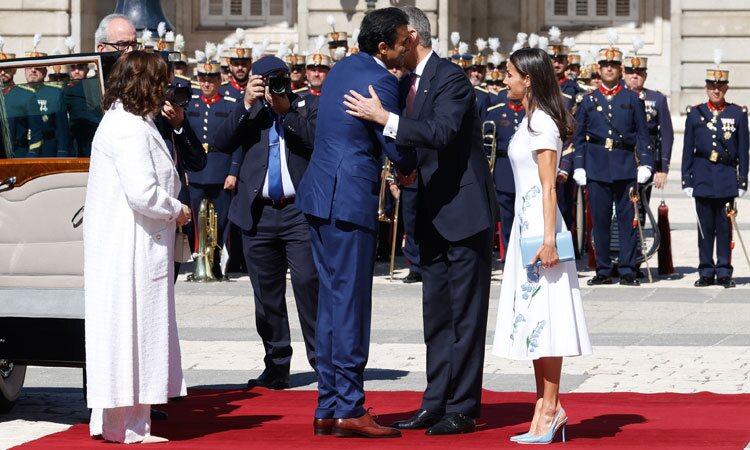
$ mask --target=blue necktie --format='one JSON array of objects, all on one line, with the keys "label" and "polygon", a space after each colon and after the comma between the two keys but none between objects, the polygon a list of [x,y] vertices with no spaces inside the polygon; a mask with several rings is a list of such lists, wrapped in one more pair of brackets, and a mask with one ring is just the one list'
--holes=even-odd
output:
[{"label": "blue necktie", "polygon": [[268,195],[273,200],[278,200],[282,199],[284,195],[281,172],[280,145],[280,136],[279,134],[280,126],[277,115],[272,114],[273,126],[269,128],[269,144],[268,167]]}]

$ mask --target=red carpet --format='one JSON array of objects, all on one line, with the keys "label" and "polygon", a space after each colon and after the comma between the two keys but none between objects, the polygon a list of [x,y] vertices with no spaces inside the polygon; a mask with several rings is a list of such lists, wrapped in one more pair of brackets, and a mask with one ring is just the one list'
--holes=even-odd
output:
[{"label": "red carpet", "polygon": [[[312,435],[312,415],[316,402],[316,391],[273,391],[257,389],[252,391],[191,390],[186,401],[169,403],[164,409],[170,413],[169,421],[153,423],[153,434],[170,438],[171,443],[161,444],[156,448],[203,449],[255,448],[260,449],[314,448],[337,449],[368,448],[377,449],[478,449],[519,447],[508,441],[510,436],[527,430],[533,407],[534,394],[485,392],[478,432],[461,436],[429,437],[422,431],[407,431],[401,439],[374,440],[337,438],[332,436],[316,437]],[[564,394],[561,400],[570,418],[567,433],[569,441],[562,448],[566,449],[602,447],[624,449],[742,449],[750,440],[750,394],[722,395],[708,393],[688,394],[655,394],[611,393],[607,394]],[[379,422],[385,424],[409,416],[420,403],[421,394],[414,392],[369,392],[368,403],[379,416]],[[100,449],[113,448],[110,444],[89,439],[87,424],[81,424],[61,433],[48,436],[19,447],[25,449]]]}]

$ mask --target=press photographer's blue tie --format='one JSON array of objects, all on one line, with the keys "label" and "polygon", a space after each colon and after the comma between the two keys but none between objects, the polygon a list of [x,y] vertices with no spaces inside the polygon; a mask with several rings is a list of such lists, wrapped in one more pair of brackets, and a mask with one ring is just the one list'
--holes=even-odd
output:
[{"label": "press photographer's blue tie", "polygon": [[268,195],[273,200],[279,200],[284,197],[281,172],[280,147],[280,137],[279,130],[281,130],[280,122],[278,116],[272,113],[273,126],[269,128],[269,144],[268,171],[267,175],[268,179]]}]

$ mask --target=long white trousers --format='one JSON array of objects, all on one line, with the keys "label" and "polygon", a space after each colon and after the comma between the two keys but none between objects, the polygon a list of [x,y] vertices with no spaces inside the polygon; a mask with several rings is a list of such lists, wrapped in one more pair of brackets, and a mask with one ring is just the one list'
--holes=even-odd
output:
[{"label": "long white trousers", "polygon": [[107,441],[123,443],[135,443],[143,441],[144,438],[150,435],[151,427],[151,422],[150,415],[151,405],[145,404],[137,404],[133,406],[112,408],[93,408],[90,421],[90,436],[100,435]]}]

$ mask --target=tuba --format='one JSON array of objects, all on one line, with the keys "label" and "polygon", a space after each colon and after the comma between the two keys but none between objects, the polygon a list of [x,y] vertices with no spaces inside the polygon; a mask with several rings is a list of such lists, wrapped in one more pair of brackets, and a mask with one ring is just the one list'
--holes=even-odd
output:
[{"label": "tuba", "polygon": [[482,124],[482,139],[484,148],[489,164],[491,173],[494,173],[494,169],[496,158],[497,145],[496,136],[496,125],[494,121],[484,121]]},{"label": "tuba", "polygon": [[380,222],[391,223],[391,218],[386,213],[386,196],[390,194],[389,184],[394,179],[392,171],[392,162],[386,157],[381,170],[381,183],[379,195],[378,212],[378,219]]},{"label": "tuba", "polygon": [[204,282],[212,282],[217,280],[213,273],[215,249],[218,245],[217,234],[218,236],[217,219],[217,215],[213,203],[207,199],[203,199],[200,205],[196,221],[198,245],[198,250],[193,256],[195,260],[195,268],[192,276],[187,277],[189,281]]}]

